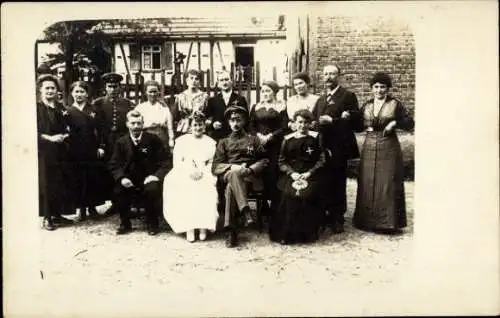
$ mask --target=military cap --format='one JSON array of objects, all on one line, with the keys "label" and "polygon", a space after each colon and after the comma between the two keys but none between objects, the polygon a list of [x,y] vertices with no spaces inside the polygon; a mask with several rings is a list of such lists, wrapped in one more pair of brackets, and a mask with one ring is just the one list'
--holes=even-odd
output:
[{"label": "military cap", "polygon": [[227,119],[231,115],[235,113],[239,113],[245,115],[243,116],[248,117],[248,112],[246,108],[242,106],[238,105],[235,104],[230,106],[225,110],[224,115]]},{"label": "military cap", "polygon": [[104,82],[109,83],[119,83],[123,80],[123,76],[117,73],[111,72],[110,73],[106,73],[101,76],[101,78]]}]

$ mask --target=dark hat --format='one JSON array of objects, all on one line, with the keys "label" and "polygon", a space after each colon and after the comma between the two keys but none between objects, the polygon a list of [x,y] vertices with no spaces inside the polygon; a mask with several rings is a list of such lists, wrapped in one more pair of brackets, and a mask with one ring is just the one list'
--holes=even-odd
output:
[{"label": "dark hat", "polygon": [[123,76],[117,73],[111,72],[110,73],[106,73],[101,76],[101,78],[104,82],[109,83],[119,83],[123,80]]},{"label": "dark hat", "polygon": [[51,81],[55,84],[57,89],[59,90],[60,88],[59,79],[55,76],[51,74],[41,74],[37,79],[37,85],[39,85],[43,82],[47,81]]},{"label": "dark hat", "polygon": [[243,116],[248,117],[248,112],[246,108],[242,106],[236,105],[231,105],[225,110],[224,115],[227,119],[231,115],[235,113],[239,113],[245,115]]},{"label": "dark hat", "polygon": [[300,79],[304,81],[306,84],[310,84],[311,80],[310,77],[307,72],[297,72],[299,73],[295,73],[292,77],[292,80],[296,79]]},{"label": "dark hat", "polygon": [[388,87],[386,88],[391,88],[392,86],[392,82],[391,77],[386,73],[382,72],[378,72],[374,74],[370,81],[370,86],[372,86],[376,83],[384,84]]}]

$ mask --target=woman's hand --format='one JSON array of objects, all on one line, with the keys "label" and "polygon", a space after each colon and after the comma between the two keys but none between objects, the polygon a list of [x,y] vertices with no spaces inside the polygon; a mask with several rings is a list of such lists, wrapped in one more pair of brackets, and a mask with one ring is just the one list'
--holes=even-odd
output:
[{"label": "woman's hand", "polygon": [[195,169],[195,170],[191,172],[189,176],[192,180],[196,181],[200,180],[203,176],[203,172],[198,169]]},{"label": "woman's hand", "polygon": [[175,143],[174,139],[169,139],[169,140],[168,144],[171,149],[174,147]]},{"label": "woman's hand", "polygon": [[101,148],[100,147],[97,151],[97,157],[99,158],[103,158],[105,153],[105,151]]},{"label": "woman's hand", "polygon": [[213,128],[216,130],[221,129],[222,127],[222,123],[218,121],[215,121],[213,124]]},{"label": "woman's hand", "polygon": [[306,173],[302,173],[300,176],[300,179],[307,180],[311,175],[311,173],[309,172],[304,172]]},{"label": "woman's hand", "polygon": [[393,133],[396,126],[396,121],[392,120],[389,124],[387,124],[383,131],[383,136],[387,136]]},{"label": "woman's hand", "polygon": [[300,177],[301,179],[301,174],[297,173],[298,172],[294,172],[290,174],[290,177],[293,178],[291,179],[295,181],[299,179]]},{"label": "woman's hand", "polygon": [[70,135],[68,134],[57,134],[55,135],[48,135],[45,137],[46,139],[47,140],[54,143],[60,143],[64,142],[64,140]]},{"label": "woman's hand", "polygon": [[327,115],[323,115],[319,117],[319,124],[326,124],[331,123],[333,122],[333,118],[331,116]]}]

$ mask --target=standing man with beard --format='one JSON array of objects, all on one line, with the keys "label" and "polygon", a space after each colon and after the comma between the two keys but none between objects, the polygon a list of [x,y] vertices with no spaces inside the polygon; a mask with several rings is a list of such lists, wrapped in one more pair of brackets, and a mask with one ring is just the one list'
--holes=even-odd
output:
[{"label": "standing man with beard", "polygon": [[340,233],[344,231],[344,215],[347,208],[346,191],[347,167],[347,163],[349,159],[359,158],[359,151],[353,131],[357,122],[359,121],[360,113],[358,102],[356,95],[339,85],[340,69],[337,65],[328,65],[324,67],[323,74],[325,85],[325,92],[317,101],[313,111],[316,122],[316,128],[320,133],[320,138],[322,145],[326,150],[327,156],[326,173],[328,174],[324,188],[324,199],[325,207],[328,212],[325,216],[326,225],[330,226],[333,233]]},{"label": "standing man with beard", "polygon": [[231,132],[228,122],[225,118],[224,114],[227,108],[232,105],[238,105],[244,107],[248,112],[248,105],[246,100],[243,96],[239,95],[233,91],[233,83],[229,72],[225,70],[217,74],[217,84],[220,90],[220,92],[214,96],[208,99],[208,103],[206,112],[207,120],[207,134],[215,140],[217,141],[228,136]]},{"label": "standing man with beard", "polygon": [[[106,96],[97,98],[93,103],[93,107],[96,111],[100,127],[101,133],[100,148],[104,149],[104,159],[107,163],[111,157],[114,147],[114,145],[118,138],[128,133],[126,124],[127,114],[130,110],[134,109],[135,105],[129,100],[120,96],[120,84],[123,78],[120,74],[114,73],[106,73],[101,78],[105,86]],[[107,177],[102,180],[107,180],[104,186],[106,193],[106,198],[112,198],[114,180],[109,172]],[[109,215],[113,214],[117,211],[114,206],[105,214]]]}]

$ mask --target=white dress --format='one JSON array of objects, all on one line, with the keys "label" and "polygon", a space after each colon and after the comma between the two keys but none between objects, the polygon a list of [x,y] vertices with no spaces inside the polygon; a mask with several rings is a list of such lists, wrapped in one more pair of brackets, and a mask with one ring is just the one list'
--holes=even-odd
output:
[{"label": "white dress", "polygon": [[[217,204],[216,177],[212,175],[211,170],[212,162],[216,147],[216,142],[211,138],[205,135],[200,138],[196,138],[191,134],[186,134],[177,138],[173,153],[173,168],[166,176],[164,180],[163,195],[163,212],[165,219],[175,233],[181,233],[193,229],[207,229],[215,232],[218,217]],[[202,173],[201,179],[195,181],[188,176],[196,170],[195,165]]]}]

